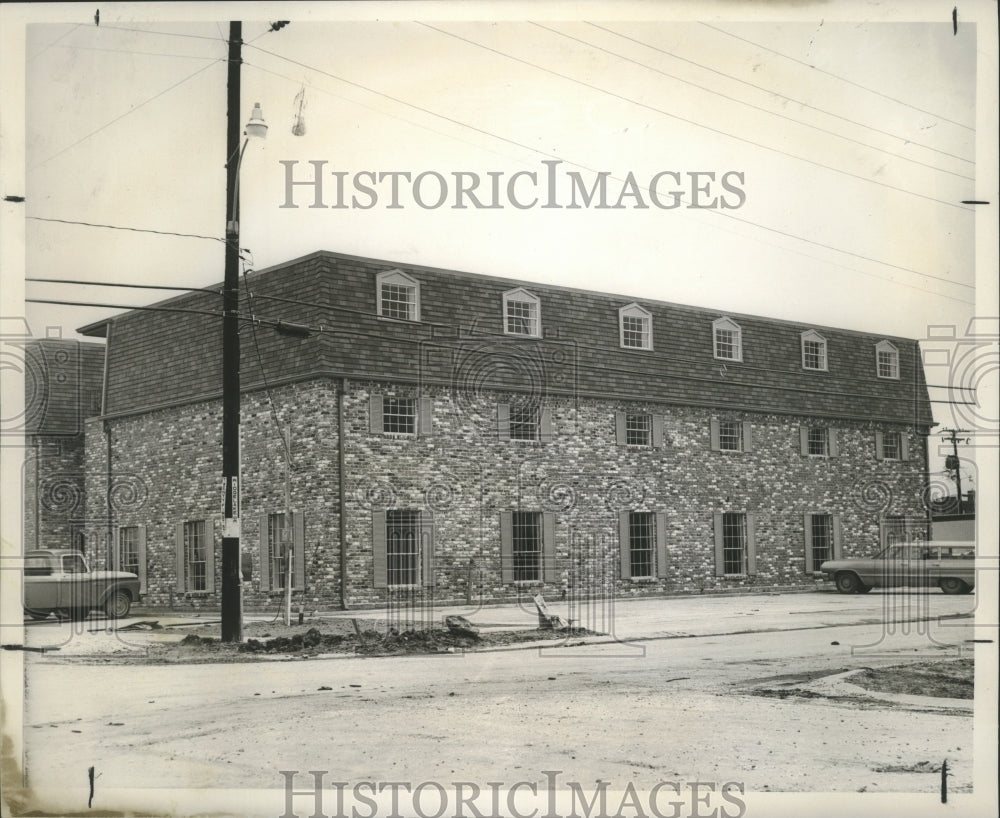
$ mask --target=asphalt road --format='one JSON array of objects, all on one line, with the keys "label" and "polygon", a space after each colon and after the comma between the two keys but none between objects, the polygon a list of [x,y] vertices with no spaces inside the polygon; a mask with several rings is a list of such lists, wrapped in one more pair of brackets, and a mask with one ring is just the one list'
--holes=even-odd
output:
[{"label": "asphalt road", "polygon": [[[632,785],[644,792],[664,781],[740,782],[747,792],[937,793],[941,776],[926,770],[948,758],[952,793],[970,791],[973,779],[972,706],[919,698],[863,699],[837,675],[843,671],[920,659],[968,656],[977,630],[969,618],[933,620],[973,610],[976,598],[929,595],[919,604],[876,593],[861,598],[823,594],[629,602],[618,605],[614,631],[622,640],[566,647],[396,658],[347,658],[178,666],[86,664],[52,655],[26,654],[25,760],[30,786],[67,806],[85,807],[87,768],[96,768],[95,807],[151,797],[151,788],[192,791],[265,790],[260,814],[281,815],[285,807],[282,770],[301,770],[294,786],[308,788],[308,770],[331,770],[326,780],[391,782],[502,782],[505,789],[524,779],[545,788],[544,771],[560,771],[560,781],[608,781],[613,791]],[[480,620],[524,619],[515,609],[483,609]],[[811,695],[761,696],[760,689],[814,690]],[[52,623],[30,628],[31,640],[68,626]],[[298,814],[312,815],[312,797],[296,796]]]}]

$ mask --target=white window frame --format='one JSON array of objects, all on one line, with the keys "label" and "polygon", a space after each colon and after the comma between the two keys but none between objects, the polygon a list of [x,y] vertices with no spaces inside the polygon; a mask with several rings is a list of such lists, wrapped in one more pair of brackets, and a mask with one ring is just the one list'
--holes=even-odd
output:
[{"label": "white window frame", "polygon": [[[653,337],[652,314],[637,303],[633,302],[619,309],[619,339],[621,348],[633,350],[653,350]],[[644,337],[644,343],[639,345],[625,344],[625,318],[640,319],[644,324],[644,328],[641,332]]]},{"label": "white window frame", "polygon": [[[539,298],[523,288],[518,288],[503,293],[503,330],[505,335],[511,335],[517,337],[529,337],[538,338],[542,337],[541,320],[541,306]],[[510,302],[531,304],[534,308],[533,315],[528,319],[534,322],[534,332],[524,333],[510,330],[509,321],[509,306]]]},{"label": "white window frame", "polygon": [[[888,340],[884,340],[875,345],[875,364],[877,377],[881,379],[899,380],[899,373],[900,365],[898,348]],[[891,355],[891,374],[886,375],[882,374],[881,359],[882,354],[887,354]]]},{"label": "white window frame", "polygon": [[[723,452],[729,452],[731,453],[744,451],[744,444],[743,423],[740,421],[736,421],[723,419],[719,421],[719,450]],[[726,436],[726,440],[735,439],[737,445],[734,447],[723,446],[723,425],[735,426],[736,432],[735,436],[730,435]]]},{"label": "white window frame", "polygon": [[[382,431],[385,435],[411,437],[416,435],[419,422],[418,416],[419,408],[419,402],[417,398],[410,396],[382,395]],[[408,431],[387,428],[390,418],[407,419],[412,428]],[[403,404],[408,404],[410,409],[408,413],[387,411],[390,406],[399,410]]]},{"label": "white window frame", "polygon": [[[715,359],[725,361],[742,362],[742,330],[740,326],[730,319],[726,317],[722,317],[712,322],[712,333],[713,355]],[[730,357],[719,354],[719,348],[717,334],[718,330],[728,331],[734,333],[735,338],[734,345],[734,356]]]},{"label": "white window frame", "polygon": [[[829,351],[827,339],[814,330],[809,330],[801,334],[800,339],[801,363],[803,369],[810,371],[820,371],[824,372],[828,371],[829,363]],[[822,345],[822,366],[817,367],[813,366],[808,366],[806,362],[806,343],[817,343]]]},{"label": "white window frame", "polygon": [[[830,457],[830,436],[828,427],[811,426],[813,427],[808,427],[806,445],[807,443],[807,456],[816,457]],[[822,451],[812,452],[813,445],[821,446]],[[815,432],[817,438],[821,435],[823,440],[813,440]]]},{"label": "white window frame", "polygon": [[[383,272],[376,275],[377,314],[387,320],[409,321],[420,322],[420,283],[414,278],[397,269]],[[413,292],[412,313],[406,319],[395,316],[385,315],[383,307],[383,284],[393,285],[410,288]]]}]

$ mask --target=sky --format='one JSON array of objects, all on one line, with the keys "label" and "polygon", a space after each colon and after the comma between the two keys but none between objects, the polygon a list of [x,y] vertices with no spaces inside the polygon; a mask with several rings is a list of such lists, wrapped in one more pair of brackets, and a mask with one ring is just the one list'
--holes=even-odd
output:
[{"label": "sky", "polygon": [[[391,6],[374,21],[370,8],[274,9],[291,23],[273,32],[265,3],[239,7],[244,20],[241,119],[259,102],[270,130],[265,141],[250,140],[241,169],[241,243],[254,270],[322,250],[585,288],[618,294],[918,339],[952,326],[960,337],[996,288],[977,260],[976,231],[987,215],[962,201],[987,198],[982,185],[995,177],[995,149],[977,164],[996,87],[977,84],[983,29],[963,18],[957,32],[935,4],[916,2],[894,20],[874,6],[810,6],[730,10],[726,6],[653,3],[618,6],[526,6]],[[232,7],[182,3],[180,9],[102,6],[99,26],[83,7],[63,8],[26,27],[24,41],[24,269],[27,277],[198,287],[222,281],[225,202],[226,39]],[[27,298],[123,305],[152,303],[172,292],[31,282],[23,286]],[[35,335],[60,331],[64,337],[115,309],[28,304],[25,313]],[[543,208],[553,167],[556,203],[570,203],[574,172],[587,188],[604,175],[611,207]],[[500,180],[498,208],[456,207],[456,173],[480,181],[480,199],[489,204],[491,179]],[[399,207],[391,207],[390,176],[376,184],[364,173],[424,175],[419,189],[400,179]],[[322,163],[325,207],[313,207],[312,189],[286,183],[312,178],[313,163]],[[346,181],[346,207],[336,208],[335,172]],[[358,180],[377,189],[378,202],[355,189]],[[953,421],[947,404],[935,407],[943,424]],[[448,191],[438,207],[439,179]],[[652,204],[651,183],[664,205]]]}]

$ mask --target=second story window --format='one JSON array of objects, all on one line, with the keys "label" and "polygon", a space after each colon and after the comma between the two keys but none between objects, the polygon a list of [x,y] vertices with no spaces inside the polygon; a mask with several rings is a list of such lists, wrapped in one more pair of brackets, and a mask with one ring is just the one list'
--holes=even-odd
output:
[{"label": "second story window", "polygon": [[828,367],[827,352],[827,342],[820,334],[814,331],[808,331],[801,334],[801,345],[802,367],[807,370],[822,371],[827,371]]},{"label": "second story window", "polygon": [[620,335],[620,344],[622,348],[652,350],[652,318],[651,313],[634,303],[619,309]]},{"label": "second story window", "polygon": [[540,310],[540,303],[538,298],[522,288],[503,293],[503,318],[505,334],[520,335],[532,337],[541,337]]},{"label": "second story window", "polygon": [[397,270],[380,273],[376,278],[378,315],[382,317],[399,320],[420,321],[419,286],[417,280]]},{"label": "second story window", "polygon": [[876,345],[876,369],[878,378],[893,379],[899,380],[899,354],[897,349],[894,345],[887,341],[883,341]]},{"label": "second story window", "polygon": [[383,431],[388,433],[413,434],[416,428],[416,400],[412,398],[400,398],[383,395],[382,402]]},{"label": "second story window", "polygon": [[742,332],[740,327],[734,322],[727,318],[720,318],[713,322],[713,343],[714,357],[721,360],[742,361]]},{"label": "second story window", "polygon": [[511,406],[509,415],[510,421],[510,440],[538,440],[540,436],[540,415],[538,407],[523,407]]},{"label": "second story window", "polygon": [[905,461],[909,459],[908,436],[900,431],[876,431],[876,458],[882,460],[888,460]]},{"label": "second story window", "polygon": [[710,423],[711,450],[718,452],[742,452],[747,453],[752,451],[751,423],[747,421],[722,420],[713,418]]}]

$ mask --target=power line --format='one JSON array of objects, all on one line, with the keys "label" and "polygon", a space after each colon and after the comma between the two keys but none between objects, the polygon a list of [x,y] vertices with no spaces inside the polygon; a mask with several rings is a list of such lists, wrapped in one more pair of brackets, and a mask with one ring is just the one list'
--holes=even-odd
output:
[{"label": "power line", "polygon": [[224,238],[176,232],[103,224],[61,219],[27,216],[26,219],[39,221],[117,230],[132,232],[149,233],[167,236],[182,237],[225,242]]},{"label": "power line", "polygon": [[163,312],[184,313],[198,314],[221,318],[223,313],[191,308],[176,308],[157,306],[141,306],[106,303],[40,299],[29,298],[24,301],[30,303],[67,306],[94,307],[116,309]]},{"label": "power line", "polygon": [[217,59],[186,76],[181,80],[131,108],[113,119],[42,161],[28,169],[35,170],[68,151],[112,125],[193,78],[208,69],[217,62],[223,62],[223,59]]},{"label": "power line", "polygon": [[[292,58],[255,46],[249,46],[265,54],[402,105],[497,140],[529,151],[534,154],[558,160],[574,167],[599,175],[599,171],[586,165],[566,159],[560,156],[494,133],[401,99]],[[971,285],[857,253],[734,215],[718,209],[710,209],[712,214],[788,238],[838,253],[926,278],[969,289],[975,288]],[[973,303],[965,299],[946,295],[914,285],[877,275],[813,256],[779,245],[775,245],[784,251],[821,261],[864,276],[890,282],[904,287],[962,303]],[[254,66],[259,70],[281,76],[258,66]],[[298,85],[299,81],[284,77]],[[390,114],[383,114],[394,118],[403,119]],[[648,188],[639,186],[648,193]],[[609,177],[620,181],[619,177]],[[308,87],[317,87],[307,83]]]},{"label": "power line", "polygon": [[163,285],[154,285],[116,282],[107,282],[65,279],[26,277],[24,281],[31,282],[110,287],[177,291],[186,292],[201,292],[215,294],[222,292],[218,289],[191,287],[182,287]]},{"label": "power line", "polygon": [[106,25],[101,27],[104,30],[124,31],[149,34],[153,35],[200,39],[218,41],[217,37],[205,35],[187,34],[175,32],[159,31],[146,30],[128,27],[111,25]]},{"label": "power line", "polygon": [[85,50],[114,53],[123,53],[146,56],[174,57],[188,59],[213,60],[219,60],[219,57],[184,54],[139,51],[128,49],[118,49],[66,44],[59,47],[76,50]]},{"label": "power line", "polygon": [[[974,161],[933,147],[913,140],[840,115],[771,89],[748,81],[736,76],[686,58],[633,37],[628,36],[596,23],[585,22],[590,26],[681,61],[764,92],[772,96],[783,99],[814,111],[901,141],[907,144],[922,148],[957,160],[969,164],[975,164]],[[925,165],[948,174],[952,172],[930,165]],[[906,159],[900,155],[884,151],[890,155]],[[906,160],[920,164],[924,164],[911,159]]]},{"label": "power line", "polygon": [[664,110],[592,84],[482,44],[423,22],[417,22],[422,26],[552,75],[659,114],[768,151],[868,183],[962,210],[971,210],[962,204],[940,199],[883,182],[797,155],[757,142]]},{"label": "power line", "polygon": [[766,51],[842,81],[863,90],[917,111],[974,132],[974,128],[930,111],[925,110],[879,91],[860,84],[856,82],[770,48],[705,22],[700,22],[703,26]]}]

